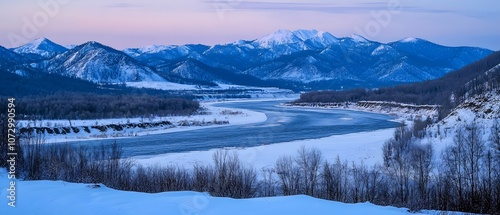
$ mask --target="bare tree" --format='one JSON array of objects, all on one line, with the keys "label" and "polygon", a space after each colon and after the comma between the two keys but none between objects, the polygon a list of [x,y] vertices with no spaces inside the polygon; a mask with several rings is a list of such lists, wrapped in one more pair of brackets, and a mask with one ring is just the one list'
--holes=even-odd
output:
[{"label": "bare tree", "polygon": [[430,174],[432,170],[433,166],[433,160],[434,152],[433,148],[431,144],[425,144],[423,145],[414,145],[411,150],[411,161],[410,159],[411,167],[411,176],[412,180],[416,183],[417,196],[414,196],[412,209],[419,209],[426,208],[429,203],[428,194],[430,179]]},{"label": "bare tree", "polygon": [[24,154],[24,167],[27,171],[25,176],[27,180],[38,180],[42,179],[43,175],[43,166],[42,168],[43,160],[43,148],[42,146],[45,142],[45,138],[44,134],[40,133],[35,133],[33,134],[28,134],[26,138],[21,139],[19,146],[23,148]]},{"label": "bare tree", "polygon": [[458,128],[454,138],[454,143],[445,150],[442,157],[444,161],[445,168],[447,172],[447,176],[451,181],[457,195],[457,200],[455,204],[458,210],[465,211],[481,212],[478,210],[479,198],[478,188],[480,185],[480,173],[482,168],[481,163],[484,157],[485,147],[480,137],[480,131],[476,124],[466,125],[466,128]]},{"label": "bare tree", "polygon": [[294,195],[300,193],[300,180],[301,176],[298,168],[294,166],[293,158],[290,156],[281,156],[276,162],[275,167],[281,186],[281,190],[284,195]]},{"label": "bare tree", "polygon": [[298,154],[295,160],[299,167],[302,172],[302,182],[304,186],[304,190],[306,195],[314,196],[314,192],[316,188],[318,176],[319,169],[322,161],[322,156],[321,151],[316,148],[306,149],[304,145],[298,150]]},{"label": "bare tree", "polygon": [[491,146],[494,150],[498,158],[499,163],[500,161],[500,119],[497,119],[493,121],[493,124],[491,128],[490,138]]},{"label": "bare tree", "polygon": [[341,162],[340,157],[337,156],[335,163],[330,164],[328,161],[325,161],[323,165],[322,172],[321,177],[322,175],[323,193],[325,191],[324,198],[331,200],[340,201],[344,201],[346,200],[345,196],[347,192],[347,185],[346,185],[349,180],[349,172],[347,162],[343,163]]},{"label": "bare tree", "polygon": [[465,146],[465,168],[464,168],[467,181],[469,181],[470,191],[470,196],[471,206],[473,207],[477,206],[479,199],[477,191],[478,191],[479,184],[480,180],[479,176],[481,168],[481,162],[484,155],[485,147],[484,143],[481,139],[481,132],[479,128],[476,124],[471,124],[473,125],[466,126],[466,132],[464,132]]},{"label": "bare tree", "polygon": [[276,170],[273,168],[262,168],[261,171],[262,179],[259,186],[260,190],[260,196],[266,197],[269,196],[276,196],[276,185],[278,181],[275,179],[274,175],[276,174]]},{"label": "bare tree", "polygon": [[256,171],[252,168],[247,168],[243,167],[239,159],[238,154],[234,153],[231,156],[227,150],[219,150],[214,153],[213,158],[214,163],[213,184],[212,193],[217,196],[226,196],[236,198],[247,198],[255,196],[257,186]]},{"label": "bare tree", "polygon": [[412,144],[412,136],[410,132],[403,123],[400,127],[396,128],[394,138],[384,143],[383,147],[383,151],[384,165],[389,175],[394,178],[395,186],[397,189],[397,198],[399,204],[404,204],[407,202],[409,194],[409,190],[410,170],[411,166],[409,161],[411,157],[410,153]]},{"label": "bare tree", "polygon": [[[445,149],[442,155],[442,159],[444,163],[445,168],[446,174],[443,178],[450,181],[453,190],[456,194],[456,201],[453,202],[454,205],[458,207],[462,207],[465,200],[465,179],[464,175],[465,169],[464,165],[465,157],[465,142],[463,133],[463,129],[459,128],[456,133],[454,137],[453,144]],[[451,193],[452,196],[454,193]]]},{"label": "bare tree", "polygon": [[192,174],[193,180],[193,188],[195,191],[206,192],[210,190],[211,180],[213,172],[209,166],[199,164],[195,164],[193,170],[193,176]]}]

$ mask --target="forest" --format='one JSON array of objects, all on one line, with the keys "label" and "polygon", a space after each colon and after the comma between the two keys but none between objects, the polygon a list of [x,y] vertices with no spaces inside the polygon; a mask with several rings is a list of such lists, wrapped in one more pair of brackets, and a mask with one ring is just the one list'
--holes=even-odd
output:
[{"label": "forest", "polygon": [[102,85],[74,78],[57,75],[25,70],[23,76],[0,70],[1,77],[0,82],[0,112],[6,113],[7,98],[15,98],[16,112],[19,120],[24,119],[40,120],[45,119],[95,119],[125,117],[142,117],[152,115],[191,115],[199,108],[199,103],[189,94],[181,92],[172,92],[150,89],[133,88],[118,84],[114,85]]},{"label": "forest", "polygon": [[[94,119],[113,118],[148,117],[151,115],[160,116],[175,115],[190,115],[197,111],[200,104],[196,101],[179,98],[170,98],[163,96],[139,95],[119,95],[103,95],[88,93],[62,93],[52,95],[30,97],[18,98],[15,103],[18,116],[18,120],[25,119],[33,120],[54,119]],[[0,104],[8,104],[1,99],[0,99]]]}]

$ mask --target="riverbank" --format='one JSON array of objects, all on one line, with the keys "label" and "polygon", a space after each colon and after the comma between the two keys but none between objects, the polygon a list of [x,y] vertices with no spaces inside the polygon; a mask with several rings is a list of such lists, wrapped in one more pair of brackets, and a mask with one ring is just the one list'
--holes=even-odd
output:
[{"label": "riverbank", "polygon": [[336,103],[284,103],[283,106],[293,108],[309,108],[332,109],[337,109],[357,111],[361,111],[373,113],[385,114],[397,117],[399,121],[404,120],[412,121],[416,118],[422,118],[424,119],[428,117],[432,119],[437,119],[439,105],[419,105],[399,103],[394,102],[372,101],[360,101],[358,102]]},{"label": "riverbank", "polygon": [[31,128],[33,132],[37,128],[43,131],[43,137],[46,143],[56,143],[80,141],[92,140],[115,139],[167,133],[188,131],[207,128],[240,125],[262,122],[266,121],[268,117],[263,113],[244,109],[220,107],[214,106],[217,104],[226,103],[224,100],[220,102],[202,102],[200,110],[197,114],[188,116],[177,116],[159,117],[155,116],[138,118],[123,118],[107,119],[85,120],[69,120],[19,121],[19,129],[26,129]]}]

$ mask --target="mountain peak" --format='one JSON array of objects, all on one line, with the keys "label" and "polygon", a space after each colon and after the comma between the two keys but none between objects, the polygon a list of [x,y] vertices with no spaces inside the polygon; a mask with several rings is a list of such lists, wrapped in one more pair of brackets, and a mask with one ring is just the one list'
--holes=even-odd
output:
[{"label": "mountain peak", "polygon": [[84,43],[76,47],[80,47],[81,49],[88,48],[94,48],[109,49],[114,50],[114,49],[98,42],[94,41],[91,41]]},{"label": "mountain peak", "polygon": [[408,43],[414,43],[420,41],[420,39],[411,37],[407,37],[409,38],[405,38],[401,40],[399,40],[399,42]]},{"label": "mountain peak", "polygon": [[359,43],[365,43],[369,42],[369,40],[362,36],[358,34],[353,34],[349,36],[351,37],[350,38]]},{"label": "mountain peak", "polygon": [[76,77],[89,81],[100,83],[118,83],[138,81],[164,81],[164,79],[154,72],[151,68],[143,65],[123,52],[117,50],[102,44],[95,41],[89,41],[51,59],[45,66],[47,71],[51,73],[57,73],[65,76]]},{"label": "mountain peak", "polygon": [[44,57],[51,57],[57,54],[59,54],[67,50],[67,49],[60,45],[55,43],[48,39],[43,37],[34,40],[28,43],[14,49],[12,50],[15,52],[21,54],[25,54],[27,53],[40,55]]},{"label": "mountain peak", "polygon": [[292,31],[281,29],[271,34],[256,40],[255,41],[259,46],[267,48],[277,45],[297,43],[304,42],[308,40],[314,41],[316,43],[322,44],[323,46],[328,45],[334,43],[338,41],[338,39],[328,32],[315,30],[316,29],[307,30],[301,29]]},{"label": "mountain peak", "polygon": [[95,41],[90,41],[83,44],[85,46],[104,46],[104,45]]},{"label": "mountain peak", "polygon": [[280,30],[256,40],[255,41],[258,45],[262,47],[267,48],[271,47],[275,45],[280,45],[299,42],[302,41],[300,38],[295,35],[292,31],[280,29]]},{"label": "mountain peak", "polygon": [[30,42],[32,44],[41,45],[39,44],[46,43],[54,43],[48,39],[44,37],[39,37],[41,38],[38,38]]},{"label": "mountain peak", "polygon": [[430,44],[439,45],[427,40],[422,39],[418,38],[410,37],[408,37],[394,42],[392,42],[392,44],[409,45],[420,45],[418,46],[425,44]]},{"label": "mountain peak", "polygon": [[161,45],[149,45],[151,46],[147,46],[139,48],[139,51],[143,52],[152,53],[159,53],[159,52],[175,48],[177,46]]},{"label": "mountain peak", "polygon": [[38,48],[43,49],[45,45],[45,47],[52,46],[61,46],[44,37],[40,37],[22,46],[21,46],[17,48],[24,47]]}]

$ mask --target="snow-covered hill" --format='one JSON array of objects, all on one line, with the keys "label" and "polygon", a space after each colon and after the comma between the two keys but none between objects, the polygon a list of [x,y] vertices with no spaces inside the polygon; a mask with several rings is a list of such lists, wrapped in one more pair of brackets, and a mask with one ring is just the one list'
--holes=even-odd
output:
[{"label": "snow-covered hill", "polygon": [[143,65],[122,52],[113,49],[96,42],[88,42],[55,57],[47,61],[42,62],[41,66],[49,73],[57,73],[65,76],[74,77],[98,83],[119,83],[141,81],[166,81],[148,67]]},{"label": "snow-covered hill", "polygon": [[453,142],[453,139],[458,129],[474,125],[480,129],[480,138],[485,143],[489,142],[492,127],[496,120],[500,124],[500,92],[491,91],[486,93],[469,98],[454,110],[445,118],[431,127],[427,129],[426,137],[421,140],[424,142],[431,142],[435,143],[436,148],[442,149]]},{"label": "snow-covered hill", "polygon": [[[386,207],[374,205],[370,203],[349,204],[317,199],[303,195],[295,196],[248,199],[236,199],[211,197],[204,193],[190,192],[168,192],[153,194],[114,190],[103,185],[96,188],[85,184],[69,183],[61,181],[16,181],[16,208],[9,206],[7,197],[0,205],[0,213],[5,214],[44,214],[48,215],[55,214],[92,215],[117,214],[123,215],[130,214],[144,214],[153,215],[157,214],[182,215],[190,214],[223,215],[244,215],[248,214],[271,215],[283,214],[290,215],[297,215],[312,214],[316,215],[327,214],[360,215],[369,214],[373,215],[430,214],[438,214],[438,212],[429,211],[424,213],[411,213],[405,208]],[[10,182],[5,170],[0,170],[1,195],[5,197],[9,196],[8,186]]]}]

